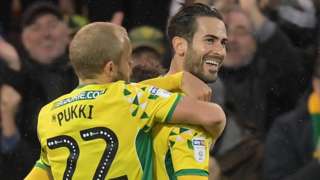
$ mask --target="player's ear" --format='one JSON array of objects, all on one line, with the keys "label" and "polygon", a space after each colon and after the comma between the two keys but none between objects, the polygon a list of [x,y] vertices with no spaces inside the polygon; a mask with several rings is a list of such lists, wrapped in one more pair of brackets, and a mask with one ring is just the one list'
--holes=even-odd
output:
[{"label": "player's ear", "polygon": [[105,74],[109,77],[113,77],[113,76],[115,73],[116,69],[115,65],[113,61],[108,61],[104,66],[103,70]]},{"label": "player's ear", "polygon": [[177,37],[177,36],[173,38],[172,41],[172,45],[174,49],[176,54],[180,56],[184,56],[186,53],[188,45],[187,41],[183,38],[181,37]]}]

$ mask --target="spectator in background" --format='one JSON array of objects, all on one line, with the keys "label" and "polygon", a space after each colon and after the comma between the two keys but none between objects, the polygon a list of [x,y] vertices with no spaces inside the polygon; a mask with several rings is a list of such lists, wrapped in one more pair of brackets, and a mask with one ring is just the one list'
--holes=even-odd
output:
[{"label": "spectator in background", "polygon": [[150,26],[141,26],[133,29],[129,32],[129,36],[133,47],[132,56],[132,72],[131,81],[137,82],[156,77],[163,75],[165,71],[162,65],[163,56],[164,52],[164,38],[163,33],[159,30]]},{"label": "spectator in background", "polygon": [[1,27],[2,31],[7,31],[11,30],[10,27],[11,18],[12,18],[11,14],[12,2],[10,1],[0,1],[0,19]]},{"label": "spectator in background", "polygon": [[[1,134],[0,147],[1,153],[6,152],[10,145],[10,143],[17,141],[19,138],[18,134],[16,134],[17,128],[16,130],[15,116],[17,108],[21,100],[21,95],[15,91],[12,87],[18,88],[17,83],[15,76],[8,76],[8,74],[12,74],[17,75],[15,72],[20,70],[21,66],[20,60],[17,52],[14,47],[5,40],[0,36],[0,116],[1,114],[0,120]],[[4,169],[6,165],[1,156],[0,165],[0,169]],[[10,142],[5,144],[4,141]],[[6,83],[10,83],[10,85],[6,85]],[[7,81],[10,80],[10,82]]]},{"label": "spectator in background", "polygon": [[[1,112],[2,119],[10,117],[8,121],[2,121],[16,125],[16,127],[2,125],[2,133],[7,131],[5,128],[12,128],[14,133],[9,137],[2,134],[2,144],[3,158],[6,164],[2,171],[4,179],[22,179],[32,167],[34,161],[39,157],[39,151],[36,130],[36,122],[38,113],[43,105],[64,93],[68,92],[76,86],[77,80],[75,75],[69,63],[66,53],[66,49],[70,39],[67,25],[63,22],[63,18],[61,13],[56,6],[47,2],[37,2],[28,8],[24,14],[22,34],[22,40],[23,50],[18,53],[21,61],[21,69],[18,73],[25,83],[17,89],[21,97],[20,106],[16,106],[16,102],[7,101],[14,104],[7,107],[12,109]],[[16,177],[10,177],[11,170],[15,172]],[[15,94],[9,91],[15,90],[12,88],[7,88],[10,94]],[[13,142],[11,137],[16,137]],[[18,112],[16,114],[11,112]]]},{"label": "spectator in background", "polygon": [[240,0],[240,7],[235,7],[225,10],[225,21],[229,28],[229,50],[227,56],[220,74],[226,90],[226,104],[234,112],[241,123],[249,124],[256,128],[259,133],[263,134],[263,137],[272,123],[273,119],[280,114],[292,109],[298,98],[304,89],[305,80],[303,75],[303,71],[301,55],[292,45],[288,39],[277,26],[263,15],[256,4],[256,0]]},{"label": "spectator in background", "polygon": [[18,71],[21,69],[21,65],[19,57],[17,52],[15,48],[2,37],[0,32],[0,57],[1,61],[5,61],[1,63],[5,63],[7,67],[11,68],[13,70]]},{"label": "spectator in background", "polygon": [[225,91],[225,105],[224,109],[227,113],[228,122],[224,133],[217,143],[213,152],[220,166],[223,177],[230,180],[244,179],[249,180],[260,180],[262,177],[262,164],[263,158],[264,140],[269,128],[272,123],[274,118],[280,114],[290,110],[294,105],[304,89],[303,70],[301,64],[302,60],[301,55],[293,46],[284,33],[272,22],[263,15],[259,9],[255,0],[239,0],[239,6],[232,6],[224,9],[224,18],[228,27],[229,47],[227,55],[220,73],[220,77],[223,83]]},{"label": "spectator in background", "polygon": [[59,0],[58,3],[60,9],[63,14],[64,21],[67,23],[72,32],[72,34],[75,34],[80,28],[88,23],[88,19],[87,18],[84,14],[83,10],[85,9],[83,5],[82,7],[80,2],[79,4],[79,1],[71,0]]},{"label": "spectator in background", "polygon": [[141,81],[162,75],[164,73],[164,69],[161,63],[161,58],[158,52],[154,49],[150,47],[146,46],[140,46],[142,47],[135,48],[132,53],[132,75],[131,79],[133,82],[137,82]]},{"label": "spectator in background", "polygon": [[275,20],[281,28],[288,36],[292,41],[292,43],[298,47],[303,48],[310,46],[315,44],[316,40],[314,37],[316,32],[316,25],[317,21],[316,12],[316,8],[315,4],[313,0],[279,0],[267,3],[265,8],[266,13],[274,17],[273,20]]},{"label": "spectator in background", "polygon": [[303,65],[306,70],[308,79],[311,81],[312,72],[316,57],[317,46],[319,35],[317,31],[317,11],[316,0],[274,0],[265,4],[267,5],[263,9],[266,15],[270,17],[274,22],[276,22],[283,32],[285,32],[291,41],[291,43],[301,51],[304,55],[303,60]]},{"label": "spectator in background", "polygon": [[138,26],[145,25],[149,25],[155,27],[163,32],[165,31],[165,27],[168,16],[168,10],[169,4],[171,0],[155,0],[151,1],[149,0],[136,0],[132,1],[122,0],[89,0],[88,3],[88,12],[90,21],[111,21],[112,18],[119,17],[123,20],[122,25],[129,31],[134,28]]},{"label": "spectator in background", "polygon": [[308,93],[306,97],[303,97],[294,110],[280,117],[276,120],[269,133],[266,141],[266,145],[264,163],[264,180],[299,180],[303,179],[312,180],[318,180],[320,177],[320,170],[319,157],[314,156],[316,152],[320,153],[320,146],[317,147],[313,139],[315,137],[320,138],[319,134],[315,134],[313,124],[312,116],[314,112],[319,114],[320,110],[320,63],[319,65],[320,60],[319,58],[314,71],[312,83],[313,87],[313,93]]},{"label": "spectator in background", "polygon": [[213,4],[214,0],[171,0],[170,4],[169,15],[170,17],[177,13],[177,11],[181,8],[183,4],[188,5],[192,4],[193,3],[200,3],[205,4],[209,6],[211,6]]},{"label": "spectator in background", "polygon": [[[315,58],[316,58],[317,42],[317,38],[314,37],[319,37],[319,33],[317,31],[317,23],[317,17],[319,19],[319,4],[318,0],[256,0],[259,8],[264,14],[267,17],[272,21],[277,24],[278,28],[288,37],[292,45],[297,48],[298,51],[301,51],[301,55],[303,56],[303,63],[302,65],[305,70],[305,77],[306,81],[310,81]],[[227,9],[239,3],[235,0],[215,0],[214,5],[218,7],[218,9]]]}]

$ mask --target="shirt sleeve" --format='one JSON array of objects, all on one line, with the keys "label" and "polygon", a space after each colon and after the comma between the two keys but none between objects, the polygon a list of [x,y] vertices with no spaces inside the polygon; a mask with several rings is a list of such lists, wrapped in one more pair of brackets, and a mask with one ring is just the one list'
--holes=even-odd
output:
[{"label": "shirt sleeve", "polygon": [[130,111],[132,116],[138,121],[139,121],[141,125],[145,130],[149,130],[156,123],[165,123],[170,121],[177,105],[180,101],[181,95],[177,93],[171,93],[165,90],[156,87],[144,85],[136,84],[132,84],[127,86],[128,90],[126,97],[131,105]]},{"label": "shirt sleeve", "polygon": [[161,76],[156,78],[150,79],[140,82],[142,84],[150,85],[158,87],[166,90],[169,91],[173,92],[180,91],[183,77],[183,72],[179,72],[171,75]]},{"label": "shirt sleeve", "polygon": [[37,161],[37,164],[41,165],[45,165],[42,167],[47,166],[45,167],[50,167],[47,157],[47,156],[45,151],[42,147],[40,155],[40,159],[41,160]]},{"label": "shirt sleeve", "polygon": [[180,126],[176,127],[173,127],[170,133],[168,143],[169,144],[172,163],[174,170],[176,176],[184,176],[188,175],[201,176],[208,176],[209,156],[209,152],[212,141],[210,137],[200,128],[196,127]]},{"label": "shirt sleeve", "polygon": [[38,179],[45,180],[50,180],[49,171],[50,171],[50,167],[45,164],[40,158],[36,163],[32,170],[30,172],[25,178],[25,180],[40,180]]},{"label": "shirt sleeve", "polygon": [[43,165],[47,167],[51,167],[50,166],[47,156],[46,143],[46,139],[44,135],[44,131],[45,133],[47,128],[43,127],[43,121],[40,121],[40,119],[46,119],[46,117],[45,110],[43,110],[49,106],[44,106],[39,113],[38,120],[37,133],[38,139],[40,143],[41,147],[40,155],[40,159],[37,161],[36,165],[38,164]]}]

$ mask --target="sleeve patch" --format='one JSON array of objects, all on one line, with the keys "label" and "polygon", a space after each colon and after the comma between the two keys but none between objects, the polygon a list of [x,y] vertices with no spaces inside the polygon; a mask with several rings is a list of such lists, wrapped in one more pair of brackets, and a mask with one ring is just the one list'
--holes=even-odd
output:
[{"label": "sleeve patch", "polygon": [[194,153],[194,157],[197,162],[201,162],[200,163],[205,161],[206,155],[206,150],[205,139],[203,138],[196,137],[198,138],[194,138],[193,137],[192,142]]},{"label": "sleeve patch", "polygon": [[157,96],[159,96],[163,98],[169,98],[171,94],[171,93],[163,89],[158,88],[156,87],[152,87],[149,92],[150,92],[150,94]]}]

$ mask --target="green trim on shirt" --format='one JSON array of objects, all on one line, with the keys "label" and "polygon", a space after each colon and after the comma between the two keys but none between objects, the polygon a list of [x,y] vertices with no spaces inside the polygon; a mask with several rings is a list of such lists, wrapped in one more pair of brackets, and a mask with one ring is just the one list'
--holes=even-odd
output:
[{"label": "green trim on shirt", "polygon": [[178,171],[174,174],[177,176],[193,175],[204,176],[208,176],[208,172],[206,170],[198,169],[183,169]]},{"label": "green trim on shirt", "polygon": [[169,178],[169,180],[177,180],[176,175],[175,177],[174,169],[172,161],[172,158],[170,150],[168,150],[165,157],[165,164],[167,175]]},{"label": "green trim on shirt", "polygon": [[142,180],[149,180],[153,179],[153,163],[152,152],[153,154],[152,147],[152,141],[150,131],[148,133],[143,130],[140,130],[137,136],[136,141],[136,149],[139,159],[141,166],[143,170],[143,175]]},{"label": "green trim on shirt", "polygon": [[50,167],[45,164],[41,161],[37,161],[35,165],[35,167],[42,168],[40,169],[48,170]]},{"label": "green trim on shirt", "polygon": [[182,97],[179,93],[178,95],[170,110],[169,109],[169,113],[168,113],[166,118],[165,121],[166,122],[168,123],[169,122],[172,120],[172,117],[177,105],[178,105],[179,101],[183,98]]}]

